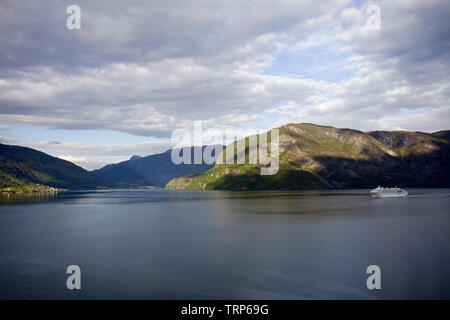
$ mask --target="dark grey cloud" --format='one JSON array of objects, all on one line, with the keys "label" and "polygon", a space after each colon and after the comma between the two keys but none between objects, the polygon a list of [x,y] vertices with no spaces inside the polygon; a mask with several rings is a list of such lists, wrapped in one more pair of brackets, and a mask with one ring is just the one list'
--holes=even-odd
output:
[{"label": "dark grey cloud", "polygon": [[[353,51],[364,56],[377,66],[384,68],[395,67],[395,71],[415,82],[434,82],[437,76],[446,76],[450,62],[450,6],[447,1],[438,0],[424,1],[408,1],[404,0],[394,1],[372,1],[362,6],[360,11],[348,17],[353,21],[353,28],[347,28],[344,32],[344,37]],[[376,3],[381,11],[381,30],[367,30],[361,27],[367,18],[365,11],[367,5]]]},{"label": "dark grey cloud", "polygon": [[[136,0],[132,1],[106,0],[92,1],[88,0],[68,1],[63,0],[25,1],[5,0],[0,5],[0,58],[2,68],[38,65],[48,65],[69,68],[75,66],[84,66],[97,67],[113,62],[148,62],[166,58],[181,58],[186,57],[210,60],[216,60],[221,56],[226,63],[234,62],[235,55],[253,55],[252,49],[239,52],[241,48],[246,46],[259,36],[271,33],[284,33],[292,28],[298,35],[311,31],[313,24],[304,24],[308,19],[330,13],[340,6],[334,1],[325,1],[320,5],[315,5],[314,1],[174,1],[152,1]],[[67,30],[66,25],[66,8],[73,3],[82,8],[81,30]],[[268,50],[274,49],[270,45]]]},{"label": "dark grey cloud", "polygon": [[[65,26],[66,8],[72,1],[45,0],[41,1],[1,1],[0,9],[0,122],[6,125],[20,123],[70,129],[108,129],[146,136],[167,137],[176,128],[191,128],[193,120],[204,120],[211,126],[238,126],[261,120],[263,113],[284,102],[271,113],[281,117],[279,124],[295,121],[305,121],[366,129],[393,127],[426,130],[443,129],[444,122],[449,120],[449,7],[446,1],[370,1],[381,7],[381,30],[368,30],[366,26],[368,1],[360,7],[352,7],[347,0],[313,1],[118,1],[76,1],[82,11],[82,30],[68,30]],[[339,82],[329,82],[292,76],[272,76],[263,72],[276,58],[276,53],[294,48],[313,38],[312,44],[305,45],[308,54],[314,55],[314,39],[331,43],[350,57],[344,67],[354,71],[354,75]]]},{"label": "dark grey cloud", "polygon": [[0,80],[0,119],[7,123],[24,123],[71,129],[109,129],[150,136],[167,136],[175,128],[190,125],[193,120],[222,119],[236,124],[238,119],[228,119],[229,115],[247,115],[247,119],[286,98],[300,99],[323,89],[321,82],[261,75],[261,70],[271,61],[273,52],[320,26],[321,19],[338,11],[343,6],[342,1],[327,1],[318,7],[313,1],[296,2],[224,1],[175,1],[168,3],[157,1],[80,1],[76,3],[81,9],[81,30],[68,30],[65,25],[65,8],[73,2],[48,0],[23,2],[5,1],[1,3],[2,18],[0,22],[1,37],[0,56],[4,76]]},{"label": "dark grey cloud", "polygon": [[[289,119],[300,121],[304,119],[314,122],[339,126],[354,127],[366,130],[385,129],[389,130],[398,129],[433,131],[449,129],[450,117],[450,7],[446,1],[417,1],[399,0],[397,1],[372,1],[364,3],[360,8],[348,8],[342,11],[337,34],[346,52],[353,54],[345,67],[355,71],[354,76],[347,80],[331,86],[327,97],[310,102],[306,106],[294,101],[278,110],[282,116],[281,124]],[[366,9],[371,3],[379,6],[381,13],[381,28],[371,30],[366,27],[367,16]]]}]

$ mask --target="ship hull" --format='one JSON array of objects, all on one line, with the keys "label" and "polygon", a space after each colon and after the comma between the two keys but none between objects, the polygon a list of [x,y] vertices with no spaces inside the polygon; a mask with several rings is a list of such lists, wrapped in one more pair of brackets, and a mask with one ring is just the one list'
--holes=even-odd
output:
[{"label": "ship hull", "polygon": [[371,193],[371,196],[375,198],[393,198],[406,197],[408,194],[408,192],[404,191],[400,192],[395,192],[389,193],[391,192],[375,193]]}]

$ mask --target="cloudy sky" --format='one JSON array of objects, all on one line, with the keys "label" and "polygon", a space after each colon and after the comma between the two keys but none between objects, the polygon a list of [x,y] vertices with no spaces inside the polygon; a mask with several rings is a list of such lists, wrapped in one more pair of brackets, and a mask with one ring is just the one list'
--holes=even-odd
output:
[{"label": "cloudy sky", "polygon": [[[239,136],[293,122],[306,122],[365,130],[409,130],[431,132],[450,128],[450,5],[448,0],[351,1],[347,0],[246,1],[234,0],[219,1],[79,0],[1,0],[0,5],[0,142],[28,146],[74,162],[88,169],[127,159],[133,154],[146,155],[163,151],[174,145],[170,140],[173,129],[193,129],[193,121],[202,120],[204,127],[230,131]],[[81,8],[81,30],[66,28],[67,7],[74,4]],[[374,4],[381,10],[379,29],[366,21],[375,14],[367,8]]]}]

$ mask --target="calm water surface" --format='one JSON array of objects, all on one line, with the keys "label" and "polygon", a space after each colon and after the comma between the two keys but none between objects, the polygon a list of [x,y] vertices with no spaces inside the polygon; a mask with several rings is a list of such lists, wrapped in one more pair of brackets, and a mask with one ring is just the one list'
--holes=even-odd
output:
[{"label": "calm water surface", "polygon": [[[408,298],[413,299],[450,298],[450,189],[410,189],[410,197],[393,199],[370,199],[367,190],[292,192],[245,192],[154,190],[120,190],[69,192],[53,196],[0,196],[0,298],[65,299],[77,298],[198,299],[380,299]],[[66,267],[73,264],[80,265],[82,290],[69,291],[66,287]],[[373,264],[381,267],[381,290],[368,290],[366,286],[366,267]]]}]

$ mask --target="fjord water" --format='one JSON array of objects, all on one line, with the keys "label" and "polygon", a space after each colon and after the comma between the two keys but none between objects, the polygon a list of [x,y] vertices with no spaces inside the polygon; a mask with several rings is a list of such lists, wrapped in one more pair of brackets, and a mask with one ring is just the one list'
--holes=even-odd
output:
[{"label": "fjord water", "polygon": [[[371,199],[367,190],[281,192],[247,192],[160,190],[119,190],[68,192],[56,195],[39,197],[2,195],[0,209],[0,298],[65,299],[77,298],[118,299],[325,299],[413,299],[450,298],[450,189],[411,189],[408,198]],[[81,267],[81,290],[66,289],[66,267],[74,264]],[[378,265],[381,269],[381,290],[368,290],[366,285],[368,265]]]}]

